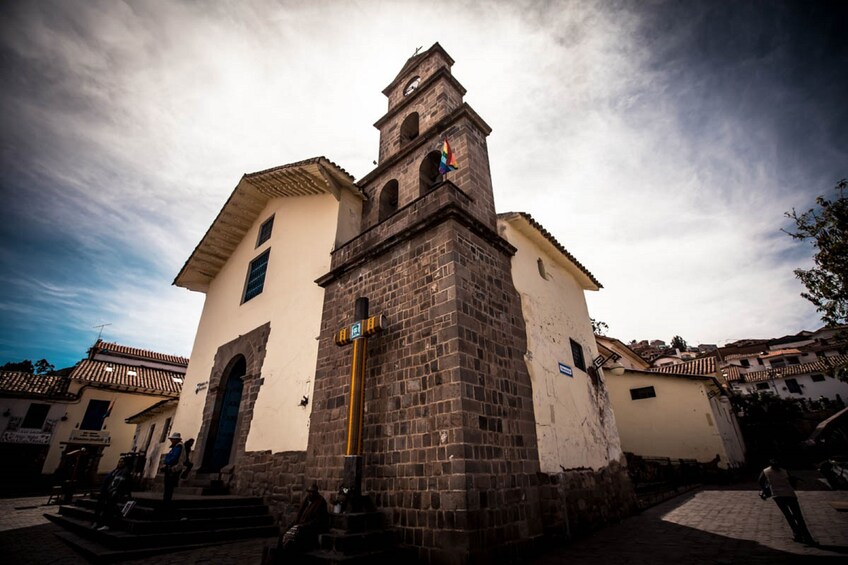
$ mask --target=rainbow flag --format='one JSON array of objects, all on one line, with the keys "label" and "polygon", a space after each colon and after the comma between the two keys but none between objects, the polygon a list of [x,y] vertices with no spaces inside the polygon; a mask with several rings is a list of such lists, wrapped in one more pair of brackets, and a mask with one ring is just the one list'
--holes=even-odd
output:
[{"label": "rainbow flag", "polygon": [[447,139],[445,137],[441,152],[441,159],[439,169],[440,174],[445,174],[458,168],[457,160],[450,147]]}]

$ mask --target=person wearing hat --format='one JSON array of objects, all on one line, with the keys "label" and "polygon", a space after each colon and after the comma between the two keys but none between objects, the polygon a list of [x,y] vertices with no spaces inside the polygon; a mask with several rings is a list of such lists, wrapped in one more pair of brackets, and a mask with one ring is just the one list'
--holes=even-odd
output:
[{"label": "person wearing hat", "polygon": [[170,507],[173,495],[173,492],[179,481],[182,469],[180,463],[183,450],[181,435],[179,432],[174,432],[167,438],[171,441],[171,446],[169,451],[164,458],[162,471],[164,475],[164,491],[163,500],[166,507]]}]

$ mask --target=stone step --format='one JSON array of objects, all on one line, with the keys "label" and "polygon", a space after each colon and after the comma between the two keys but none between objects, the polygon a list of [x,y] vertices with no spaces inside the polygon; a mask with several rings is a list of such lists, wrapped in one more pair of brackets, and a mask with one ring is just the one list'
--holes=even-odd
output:
[{"label": "stone step", "polygon": [[353,513],[330,514],[330,528],[338,530],[343,530],[349,533],[360,532],[382,528],[386,522],[386,517],[382,512],[376,511],[371,512]]},{"label": "stone step", "polygon": [[263,515],[231,516],[223,516],[204,518],[165,520],[139,520],[131,518],[123,520],[126,531],[136,534],[207,531],[213,530],[217,531],[230,528],[243,528],[274,525],[274,518],[267,513]]},{"label": "stone step", "polygon": [[[145,558],[165,553],[188,550],[230,543],[237,540],[230,540],[197,544],[149,548],[123,549],[110,549],[79,535],[69,531],[53,532],[57,537],[93,564],[105,564]],[[266,541],[272,541],[272,537]]]},{"label": "stone step", "polygon": [[388,529],[379,529],[368,531],[351,533],[341,530],[333,530],[319,536],[319,545],[322,550],[349,555],[371,552],[378,548],[384,549],[396,547],[398,541],[396,531]]},{"label": "stone step", "polygon": [[353,565],[396,565],[400,563],[416,563],[415,553],[398,548],[388,548],[386,549],[376,550],[350,555],[328,550],[318,550],[306,553],[301,556],[298,562],[304,565],[332,565],[336,564]]},{"label": "stone step", "polygon": [[146,548],[178,547],[188,545],[242,539],[256,537],[269,537],[278,535],[279,531],[274,524],[269,525],[238,527],[230,527],[222,529],[181,532],[165,532],[142,534],[136,534],[119,530],[101,531],[92,528],[90,521],[73,518],[68,516],[45,514],[48,519],[75,534],[101,546],[105,549],[122,551]]},{"label": "stone step", "polygon": [[[186,518],[190,519],[252,516],[269,514],[267,507],[263,504],[255,504],[239,506],[178,507],[167,513],[158,508],[144,505],[143,501],[138,501],[130,516],[131,518],[139,520],[159,520],[173,517],[177,519]],[[65,515],[81,517],[85,519],[93,519],[97,505],[96,501],[89,501],[82,504],[75,503],[71,505],[60,506],[59,513]],[[119,503],[118,508],[123,506]]]}]

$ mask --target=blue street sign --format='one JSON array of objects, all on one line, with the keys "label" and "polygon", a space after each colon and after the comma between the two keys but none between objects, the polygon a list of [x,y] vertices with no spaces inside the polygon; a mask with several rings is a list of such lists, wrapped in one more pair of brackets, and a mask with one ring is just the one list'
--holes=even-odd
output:
[{"label": "blue street sign", "polygon": [[566,365],[562,363],[558,363],[560,373],[573,378],[573,371],[571,367]]},{"label": "blue street sign", "polygon": [[362,336],[362,322],[355,322],[351,327],[351,339],[356,339]]}]

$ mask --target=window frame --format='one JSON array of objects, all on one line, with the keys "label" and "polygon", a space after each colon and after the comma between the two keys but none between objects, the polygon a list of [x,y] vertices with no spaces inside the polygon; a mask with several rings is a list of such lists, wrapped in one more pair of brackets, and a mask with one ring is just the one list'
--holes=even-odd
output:
[{"label": "window frame", "polygon": [[[250,261],[247,271],[243,290],[241,304],[243,304],[255,298],[264,292],[264,286],[267,274],[267,271],[270,260],[270,247]],[[260,275],[253,277],[254,269],[264,258],[264,269],[261,274],[261,280],[258,291],[248,296],[251,286],[251,282]]]},{"label": "window frame", "polygon": [[[257,236],[257,240],[255,248],[259,247],[270,239],[273,229],[275,215],[273,214],[261,224]],[[265,231],[267,226],[267,232]]]},{"label": "window frame", "polygon": [[[43,429],[51,408],[51,404],[35,403],[31,403],[28,408],[26,413],[19,426],[19,428],[28,429]],[[43,417],[38,425],[27,425],[27,423],[32,424],[31,418],[33,420],[37,419],[38,414],[33,413],[33,408],[38,407],[39,411],[43,410]]]},{"label": "window frame", "polygon": [[656,391],[653,385],[642,387],[638,387],[629,389],[632,401],[652,398],[656,398]]},{"label": "window frame", "polygon": [[[583,350],[583,346],[572,338],[569,338],[570,342],[572,357],[573,362],[575,367],[585,372],[586,370],[585,354]],[[579,355],[575,354],[579,351]]]}]

